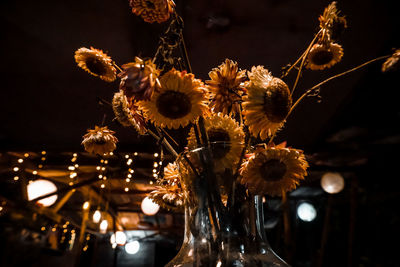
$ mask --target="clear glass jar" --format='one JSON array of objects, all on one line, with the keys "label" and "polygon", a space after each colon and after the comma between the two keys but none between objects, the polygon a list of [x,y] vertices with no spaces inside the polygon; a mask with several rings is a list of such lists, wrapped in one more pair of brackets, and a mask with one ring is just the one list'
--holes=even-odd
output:
[{"label": "clear glass jar", "polygon": [[289,266],[275,254],[269,245],[265,234],[262,201],[261,196],[251,196],[242,185],[236,183],[240,162],[238,157],[237,161],[230,157],[231,161],[224,161],[220,155],[228,155],[232,148],[232,144],[213,144],[208,148],[199,148],[182,155],[178,161],[185,197],[185,229],[183,245],[177,255],[166,267],[206,266],[221,267],[233,266],[238,267],[276,266]]}]

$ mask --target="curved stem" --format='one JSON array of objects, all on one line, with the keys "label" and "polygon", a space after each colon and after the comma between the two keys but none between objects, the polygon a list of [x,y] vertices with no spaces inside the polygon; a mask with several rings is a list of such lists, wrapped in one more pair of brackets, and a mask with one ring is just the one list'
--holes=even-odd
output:
[{"label": "curved stem", "polygon": [[369,64],[379,60],[385,59],[391,56],[392,55],[385,55],[387,56],[382,56],[371,60],[364,63],[351,69],[333,76],[315,85],[309,89],[304,93],[299,98],[293,105],[290,110],[286,118],[290,115],[294,108],[300,103],[302,99],[311,93],[322,85],[332,80],[342,76],[359,69]]},{"label": "curved stem", "polygon": [[192,69],[188,55],[188,54],[185,42],[183,35],[182,33],[181,35],[181,40],[182,48],[181,48],[183,52],[182,55],[183,53],[184,60],[187,67],[187,70],[191,73],[192,73]]},{"label": "curved stem", "polygon": [[161,128],[160,129],[163,133],[163,134],[169,138],[171,142],[172,142],[177,146],[179,147],[179,144],[175,140],[165,129]]},{"label": "curved stem", "polygon": [[115,65],[113,66],[117,68],[119,72],[122,72],[123,71],[113,60],[112,64]]},{"label": "curved stem", "polygon": [[[375,58],[355,67],[346,71],[333,76],[328,78],[325,80],[315,85],[302,94],[292,106],[290,110],[287,115],[283,121],[285,121],[293,111],[296,106],[307,96],[322,85],[332,80],[342,76],[359,69],[367,65],[380,60],[385,59],[391,56],[392,55],[385,55],[387,56],[383,56],[376,58]],[[271,144],[276,135],[276,132],[271,138],[268,143]]]},{"label": "curved stem", "polygon": [[[281,79],[287,76],[288,76],[288,75],[293,68],[305,57],[308,49],[308,47],[299,58],[290,66],[288,70],[286,70],[285,75],[284,73],[281,77]],[[312,45],[315,41],[317,37],[321,31],[321,29],[315,36],[313,40],[312,39],[311,43]]]},{"label": "curved stem", "polygon": [[308,55],[310,50],[319,36],[322,30],[320,30],[315,36],[307,48],[302,58],[301,62],[297,75],[296,79],[291,92],[291,96],[292,96],[294,92],[300,78],[300,77],[304,63]]},{"label": "curved stem", "polygon": [[[162,140],[163,145],[172,153],[170,154],[173,154],[177,159],[178,155],[178,154],[170,144],[164,137]],[[149,129],[146,131],[151,135],[158,141],[161,139],[159,136]]]}]

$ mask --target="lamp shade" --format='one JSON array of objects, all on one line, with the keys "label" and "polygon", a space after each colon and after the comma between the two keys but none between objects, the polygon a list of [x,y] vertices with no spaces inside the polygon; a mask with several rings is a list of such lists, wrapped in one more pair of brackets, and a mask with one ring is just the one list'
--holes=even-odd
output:
[{"label": "lamp shade", "polygon": [[326,172],[321,179],[321,186],[326,193],[334,194],[338,193],[343,190],[345,184],[343,176],[339,173]]},{"label": "lamp shade", "polygon": [[139,251],[140,247],[140,243],[139,242],[135,240],[135,241],[130,242],[125,245],[125,249],[126,253],[130,254],[132,254],[130,255],[135,254]]},{"label": "lamp shade", "polygon": [[[53,193],[57,191],[57,187],[56,186],[53,182],[47,180],[41,179],[39,179],[32,182],[27,185],[27,189],[28,199],[29,201],[48,194]],[[56,201],[58,197],[57,195],[54,195],[37,201],[37,203],[43,206],[47,207],[53,205]]]},{"label": "lamp shade", "polygon": [[317,213],[315,207],[311,204],[306,202],[302,202],[297,208],[297,214],[300,219],[306,222],[310,222],[314,220],[316,217]]},{"label": "lamp shade", "polygon": [[159,205],[153,202],[150,198],[146,197],[142,200],[141,207],[141,208],[144,214],[151,216],[156,214],[159,210]]}]

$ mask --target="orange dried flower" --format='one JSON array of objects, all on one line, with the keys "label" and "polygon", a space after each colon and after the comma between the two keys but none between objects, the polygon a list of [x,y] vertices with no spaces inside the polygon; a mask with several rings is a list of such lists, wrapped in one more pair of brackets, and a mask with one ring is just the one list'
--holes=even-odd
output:
[{"label": "orange dried flower", "polygon": [[227,114],[233,111],[237,111],[233,105],[236,102],[240,100],[242,95],[245,90],[242,85],[242,83],[246,78],[245,71],[239,71],[237,63],[231,60],[227,59],[218,68],[214,68],[209,74],[211,80],[207,80],[206,82],[211,95],[211,107],[215,113],[221,112]]},{"label": "orange dried flower", "polygon": [[167,21],[170,17],[170,14],[174,12],[175,4],[173,0],[130,0],[130,4],[133,13],[137,15],[142,17],[146,22],[153,23],[155,22],[160,23]]},{"label": "orange dried flower", "polygon": [[115,132],[111,130],[109,130],[107,126],[103,127],[95,126],[95,129],[87,129],[88,133],[83,136],[82,146],[84,145],[85,150],[90,153],[102,155],[111,152],[115,150],[118,139],[114,136]]},{"label": "orange dried flower", "polygon": [[94,76],[98,77],[103,80],[109,82],[113,82],[116,78],[116,70],[112,63],[112,59],[105,53],[101,50],[90,47],[90,49],[83,47],[78,49],[75,53],[75,60],[79,67]]},{"label": "orange dried flower", "polygon": [[156,90],[161,86],[158,79],[160,72],[156,67],[154,63],[150,60],[145,61],[138,57],[135,57],[135,62],[129,63],[122,65],[123,71],[118,75],[121,79],[120,90],[124,91],[125,95],[129,98],[133,97],[135,101],[136,100],[148,100],[152,97],[154,90]]}]

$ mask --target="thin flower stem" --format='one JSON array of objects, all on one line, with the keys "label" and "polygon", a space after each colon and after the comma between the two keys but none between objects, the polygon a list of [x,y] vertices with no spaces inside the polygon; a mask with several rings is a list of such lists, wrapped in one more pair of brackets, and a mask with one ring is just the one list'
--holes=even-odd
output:
[{"label": "thin flower stem", "polygon": [[[293,63],[285,73],[285,74],[280,77],[282,78],[286,77],[295,66],[305,57],[308,49],[306,49],[301,56],[297,59],[295,63]],[[311,43],[312,45],[315,41],[315,40],[320,33],[322,31],[320,30],[315,36],[313,40],[312,39]]]},{"label": "thin flower stem", "polygon": [[[170,144],[164,137],[162,140],[163,145],[170,151],[172,155],[176,157],[174,158],[178,158],[179,155],[178,154]],[[146,131],[151,135],[158,141],[161,139],[159,136],[149,129]]]},{"label": "thin flower stem", "polygon": [[[165,138],[162,138],[162,142],[169,151],[174,155],[176,159],[179,157],[178,153],[177,153]],[[183,157],[189,165],[196,176],[200,177],[200,176],[196,169],[189,159],[187,158],[186,154],[183,154]],[[148,132],[150,134],[158,141],[161,139],[161,137],[160,137],[149,129]],[[159,131],[158,128],[157,130]]]},{"label": "thin flower stem", "polygon": [[294,103],[286,117],[287,120],[287,118],[298,104],[300,103],[302,99],[311,93],[322,85],[332,80],[352,72],[361,68],[376,61],[378,61],[389,57],[392,55],[385,55],[387,56],[382,56],[371,60],[364,63],[351,69],[333,76],[315,85],[309,89],[299,97],[299,99]]},{"label": "thin flower stem", "polygon": [[237,181],[236,181],[239,175],[240,169],[242,165],[246,153],[247,147],[248,147],[250,143],[250,139],[251,139],[249,135],[246,135],[245,139],[245,143],[242,151],[241,154],[239,161],[237,165],[236,171],[233,177],[233,187],[231,191],[231,194],[228,195],[227,205],[228,209],[230,209],[234,207],[235,203],[235,189]]},{"label": "thin flower stem", "polygon": [[244,122],[243,121],[242,111],[242,107],[240,103],[236,103],[237,107],[237,108],[239,111],[239,120],[240,126],[243,126]]},{"label": "thin flower stem", "polygon": [[[285,121],[297,106],[304,98],[324,84],[332,80],[352,72],[357,70],[367,65],[380,60],[385,59],[391,56],[392,55],[387,55],[376,58],[375,58],[355,67],[346,71],[333,76],[315,85],[302,94],[292,106],[286,117],[284,121]],[[269,139],[269,144],[271,144],[276,135],[276,133]]]},{"label": "thin flower stem", "polygon": [[101,127],[103,127],[105,123],[106,117],[106,113],[104,113],[103,118],[101,123]]},{"label": "thin flower stem", "polygon": [[320,30],[315,36],[314,38],[309,45],[306,50],[302,58],[301,62],[297,75],[295,82],[291,91],[291,96],[292,96],[294,92],[299,81],[303,66],[304,66],[304,63],[308,55],[310,50],[319,36],[322,30]]},{"label": "thin flower stem", "polygon": [[119,72],[122,72],[123,71],[113,60],[112,64],[117,68]]},{"label": "thin flower stem", "polygon": [[188,54],[185,42],[183,35],[182,33],[181,36],[181,48],[184,59],[187,69],[190,72],[188,73],[192,73],[192,69],[188,55]]},{"label": "thin flower stem", "polygon": [[159,128],[163,133],[165,135],[177,146],[179,147],[179,145],[174,139],[167,131],[162,128]]}]

